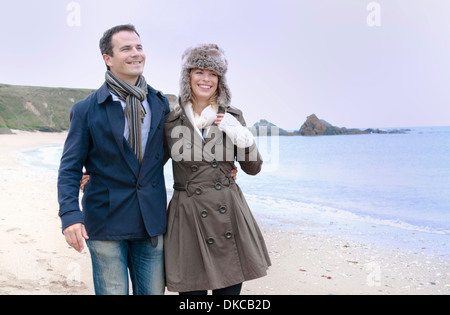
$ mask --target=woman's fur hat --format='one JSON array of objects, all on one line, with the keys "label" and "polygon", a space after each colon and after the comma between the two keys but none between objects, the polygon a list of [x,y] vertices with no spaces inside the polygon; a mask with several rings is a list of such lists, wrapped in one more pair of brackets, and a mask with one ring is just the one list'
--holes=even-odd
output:
[{"label": "woman's fur hat", "polygon": [[218,46],[214,44],[204,44],[189,48],[182,54],[182,68],[180,82],[180,101],[183,106],[190,101],[191,101],[192,95],[190,74],[192,69],[202,69],[211,70],[215,72],[219,75],[218,92],[217,104],[221,106],[229,107],[231,102],[231,93],[226,81],[226,74],[228,67],[228,63],[225,57],[224,51]]}]

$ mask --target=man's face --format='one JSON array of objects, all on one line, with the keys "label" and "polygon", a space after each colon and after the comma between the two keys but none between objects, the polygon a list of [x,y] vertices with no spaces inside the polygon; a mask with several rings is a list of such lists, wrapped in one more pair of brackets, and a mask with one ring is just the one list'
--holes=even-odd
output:
[{"label": "man's face", "polygon": [[105,54],[103,56],[105,62],[110,68],[112,73],[124,81],[132,85],[135,85],[139,76],[142,75],[144,69],[146,57],[139,36],[134,32],[126,31],[122,31],[113,35],[112,39],[113,57]]}]

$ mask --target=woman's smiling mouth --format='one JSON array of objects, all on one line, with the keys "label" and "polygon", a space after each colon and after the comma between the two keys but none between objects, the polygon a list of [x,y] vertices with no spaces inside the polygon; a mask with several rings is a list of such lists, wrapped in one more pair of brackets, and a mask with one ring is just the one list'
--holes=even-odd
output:
[{"label": "woman's smiling mouth", "polygon": [[198,85],[198,86],[201,90],[208,91],[212,88],[212,86],[206,85]]}]

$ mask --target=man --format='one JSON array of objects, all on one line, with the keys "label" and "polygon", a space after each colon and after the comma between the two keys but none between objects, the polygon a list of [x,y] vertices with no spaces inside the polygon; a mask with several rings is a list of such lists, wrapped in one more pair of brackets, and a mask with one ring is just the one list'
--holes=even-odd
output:
[{"label": "man", "polygon": [[[61,161],[58,180],[58,195],[63,232],[68,244],[81,253],[85,239],[91,254],[95,289],[96,294],[128,294],[128,270],[134,294],[164,294],[163,234],[166,230],[166,211],[167,201],[163,171],[164,153],[164,118],[170,111],[167,98],[146,84],[143,74],[146,58],[139,35],[133,25],[119,25],[105,32],[100,42],[100,48],[107,68],[106,81],[102,87],[84,100],[74,105],[70,113],[71,124]],[[90,175],[90,182],[86,187],[82,202],[83,212],[79,206],[79,189],[84,167]]]}]

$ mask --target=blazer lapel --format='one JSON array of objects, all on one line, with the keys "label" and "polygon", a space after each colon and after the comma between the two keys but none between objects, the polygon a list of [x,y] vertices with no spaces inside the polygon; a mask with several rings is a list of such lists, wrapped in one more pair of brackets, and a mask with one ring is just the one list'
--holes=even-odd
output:
[{"label": "blazer lapel", "polygon": [[117,144],[123,156],[125,157],[123,138],[124,139],[123,131],[125,126],[123,110],[121,104],[117,102],[108,102],[106,105],[106,110],[111,129]]},{"label": "blazer lapel", "polygon": [[163,112],[163,107],[161,102],[154,94],[150,94],[152,95],[148,98],[150,108],[152,112],[151,127],[149,134],[148,140],[150,141],[158,128],[161,128],[160,124],[162,117],[164,110]]},{"label": "blazer lapel", "polygon": [[151,112],[151,124],[146,146],[146,149],[144,153],[144,160],[149,150],[151,146],[152,145],[150,145],[153,140],[155,133],[158,128],[162,128],[161,123],[162,116],[164,112],[163,107],[160,101],[155,94],[150,92],[147,99],[148,101]]},{"label": "blazer lapel", "polygon": [[122,106],[119,102],[114,102],[110,101],[105,104],[108,120],[115,140],[118,146],[121,153],[126,161],[128,165],[137,178],[139,171],[139,163],[136,156],[127,142],[124,137],[125,118]]}]

